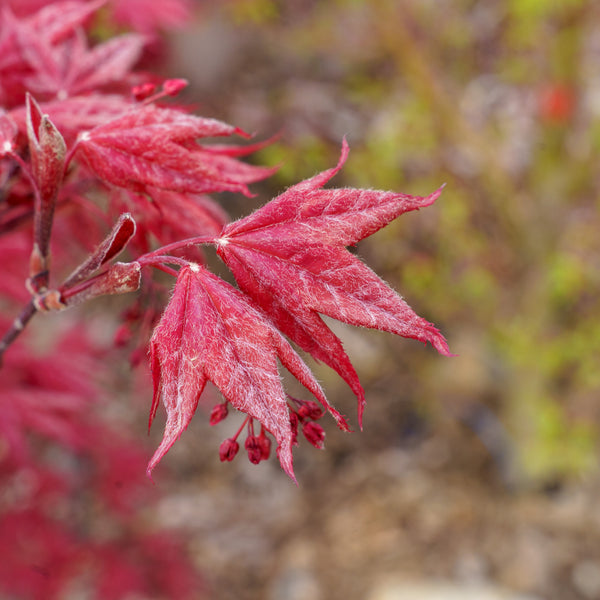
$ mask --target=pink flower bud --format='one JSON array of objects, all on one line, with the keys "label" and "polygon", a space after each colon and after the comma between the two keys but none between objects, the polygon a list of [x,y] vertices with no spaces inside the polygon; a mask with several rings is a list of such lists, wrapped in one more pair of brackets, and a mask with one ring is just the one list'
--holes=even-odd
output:
[{"label": "pink flower bud", "polygon": [[539,100],[539,112],[542,119],[548,123],[553,123],[558,124],[568,122],[575,110],[577,97],[574,89],[566,84],[555,82],[546,86],[540,91]]},{"label": "pink flower bud", "polygon": [[289,418],[291,427],[292,435],[291,441],[292,445],[298,445],[298,441],[297,441],[299,421],[298,415],[295,411],[291,410],[289,413]]},{"label": "pink flower bud", "polygon": [[324,446],[325,432],[319,424],[309,421],[304,424],[302,430],[304,435],[309,442],[314,446],[319,449],[323,449]]},{"label": "pink flower bud", "polygon": [[267,437],[263,429],[261,429],[261,432],[257,439],[261,449],[261,456],[262,460],[266,460],[269,458],[271,449],[271,438]]},{"label": "pink flower bud", "polygon": [[134,86],[131,91],[133,97],[138,101],[142,101],[149,97],[154,93],[156,89],[156,85],[148,82],[140,85]]},{"label": "pink flower bud", "polygon": [[185,79],[167,79],[163,84],[163,89],[166,94],[170,96],[174,96],[178,94],[181,90],[188,86],[189,82]]},{"label": "pink flower bud", "polygon": [[254,464],[258,464],[263,459],[263,455],[262,448],[257,436],[249,435],[245,442],[245,448],[247,451],[250,462]]},{"label": "pink flower bud", "polygon": [[209,422],[211,426],[215,425],[227,417],[228,413],[228,402],[224,402],[218,404],[214,406],[211,412]]},{"label": "pink flower bud", "polygon": [[239,450],[239,445],[237,441],[231,438],[228,438],[223,441],[220,446],[219,451],[219,457],[222,462],[229,461],[229,462],[233,460],[237,454]]},{"label": "pink flower bud", "polygon": [[120,347],[126,346],[131,340],[133,335],[130,325],[126,323],[120,325],[115,333],[114,338],[113,337],[115,346]]},{"label": "pink flower bud", "polygon": [[131,353],[129,359],[130,367],[135,368],[140,365],[142,361],[146,358],[146,353],[145,348],[135,348]]},{"label": "pink flower bud", "polygon": [[301,419],[309,418],[308,419],[316,420],[322,417],[324,413],[323,409],[314,401],[304,401],[298,410],[298,414]]}]

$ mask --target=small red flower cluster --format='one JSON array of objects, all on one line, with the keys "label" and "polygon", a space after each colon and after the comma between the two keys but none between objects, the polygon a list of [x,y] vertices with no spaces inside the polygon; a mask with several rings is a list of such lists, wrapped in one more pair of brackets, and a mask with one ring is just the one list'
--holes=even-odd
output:
[{"label": "small red flower cluster", "polygon": [[[298,434],[300,425],[305,438],[318,449],[324,449],[325,432],[321,425],[314,422],[324,416],[325,412],[316,402],[297,399],[287,395],[288,399],[289,416],[292,433],[292,445],[298,445]],[[261,424],[259,436],[255,435],[254,426],[254,419],[247,417],[238,430],[233,436],[224,440],[221,444],[219,450],[219,454],[221,462],[232,461],[239,452],[240,446],[237,440],[243,430],[247,428],[247,436],[244,445],[251,463],[256,464],[270,457],[271,447],[271,440],[266,434],[266,428]],[[228,401],[214,405],[210,417],[210,425],[216,425],[228,416]]]}]

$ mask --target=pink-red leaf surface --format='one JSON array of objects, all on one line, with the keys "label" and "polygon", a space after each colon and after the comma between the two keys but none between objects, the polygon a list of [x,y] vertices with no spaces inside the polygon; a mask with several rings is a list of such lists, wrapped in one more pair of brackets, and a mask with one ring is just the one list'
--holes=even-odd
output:
[{"label": "pink-red leaf surface", "polygon": [[337,166],[294,186],[251,215],[226,226],[217,242],[219,254],[233,272],[241,289],[252,298],[272,317],[278,328],[302,348],[337,371],[349,384],[359,399],[359,420],[363,414],[364,394],[355,371],[339,340],[324,323],[320,314],[354,325],[378,329],[430,343],[442,354],[448,354],[447,344],[436,328],[424,319],[418,317],[403,299],[362,262],[345,248],[374,233],[401,214],[434,203],[442,190],[423,197],[380,191],[356,189],[322,189],[323,185],[338,172],[346,160],[348,148],[344,141],[341,158]]},{"label": "pink-red leaf surface", "polygon": [[236,191],[249,195],[247,184],[270,175],[273,170],[248,165],[239,162],[222,151],[222,147],[201,146],[195,142],[198,138],[239,134],[245,135],[240,129],[214,119],[197,117],[175,110],[148,105],[134,109],[122,116],[96,128],[81,137],[78,149],[93,172],[102,179],[117,186],[141,192],[151,187],[185,193],[204,193],[218,191]]},{"label": "pink-red leaf surface", "polygon": [[248,300],[246,296],[197,264],[180,269],[173,295],[153,335],[151,342],[151,365],[155,389],[151,418],[151,422],[161,400],[167,410],[167,419],[163,441],[147,467],[150,472],[187,427],[196,409],[199,397],[208,381],[213,382],[223,395],[234,407],[259,421],[277,440],[279,447],[279,459],[284,470],[292,477],[292,434],[286,397],[278,371],[277,359],[332,413],[342,428],[347,429],[345,421],[327,402],[319,385],[308,368],[279,332]]},{"label": "pink-red leaf surface", "polygon": [[72,35],[73,31],[84,24],[89,17],[105,3],[104,0],[98,0],[90,2],[73,1],[55,2],[48,2],[46,6],[37,11],[27,19],[28,24],[40,35],[42,35],[54,44]]},{"label": "pink-red leaf surface", "polygon": [[[113,196],[113,204],[115,208],[119,207],[119,200],[123,207],[118,210],[130,210],[135,214],[139,225],[140,237],[146,238],[149,242],[153,235],[163,245],[173,243],[183,239],[206,235],[218,236],[225,224],[230,220],[222,207],[211,198],[205,195],[185,194],[165,190],[149,189],[147,196],[128,192]],[[187,248],[184,255],[194,262],[203,262],[200,246],[193,246],[193,254]]]},{"label": "pink-red leaf surface", "polygon": [[[68,146],[74,144],[78,135],[116,118],[131,110],[132,106],[129,100],[117,94],[109,94],[91,93],[84,96],[74,96],[61,100],[55,100],[40,103],[41,110],[48,115],[65,139]],[[26,112],[24,108],[20,107],[12,110],[9,114],[22,132],[26,131]]]},{"label": "pink-red leaf surface", "polygon": [[111,7],[112,17],[119,25],[132,28],[137,31],[149,34],[155,34],[158,29],[177,28],[183,26],[189,21],[192,10],[192,0],[120,0],[117,2],[113,2]]},{"label": "pink-red leaf surface", "polygon": [[17,20],[6,8],[0,15],[3,34],[0,44],[0,77],[4,93],[4,103],[17,104],[25,91],[29,91],[42,100],[57,97],[62,98],[79,93],[99,90],[105,85],[125,81],[141,53],[146,38],[138,34],[123,35],[99,44],[90,50],[82,31],[76,27],[102,4],[95,2],[86,4],[78,3],[54,3],[30,18]]}]

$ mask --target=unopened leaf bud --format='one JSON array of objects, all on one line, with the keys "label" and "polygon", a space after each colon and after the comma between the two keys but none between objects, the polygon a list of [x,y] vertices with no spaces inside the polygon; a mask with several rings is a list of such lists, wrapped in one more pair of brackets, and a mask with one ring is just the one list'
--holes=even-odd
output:
[{"label": "unopened leaf bud", "polygon": [[125,263],[117,262],[101,274],[72,287],[67,287],[63,286],[60,288],[62,301],[68,306],[73,306],[84,302],[101,295],[111,295],[129,293],[139,289],[141,280],[141,268],[138,262]]}]

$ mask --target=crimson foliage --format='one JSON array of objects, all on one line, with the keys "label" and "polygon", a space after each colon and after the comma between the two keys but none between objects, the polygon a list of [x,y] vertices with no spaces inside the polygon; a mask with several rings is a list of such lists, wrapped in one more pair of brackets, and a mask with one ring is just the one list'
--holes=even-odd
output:
[{"label": "crimson foliage", "polygon": [[[441,354],[449,354],[446,342],[434,326],[416,315],[400,296],[346,248],[383,227],[401,214],[434,203],[441,190],[424,197],[382,191],[322,188],[342,168],[349,151],[345,140],[338,165],[294,186],[251,215],[231,224],[205,193],[224,191],[250,193],[246,185],[269,175],[273,170],[240,162],[238,157],[256,148],[203,143],[202,139],[245,134],[237,127],[157,104],[159,98],[178,92],[185,84],[180,80],[167,80],[160,91],[131,70],[142,50],[143,38],[136,34],[120,36],[89,49],[76,29],[89,15],[90,5],[67,2],[53,5],[21,21],[7,12],[4,21],[3,112],[0,118],[0,134],[7,199],[2,216],[4,233],[33,217],[34,236],[28,285],[32,297],[27,310],[7,335],[2,351],[35,312],[62,309],[99,295],[136,291],[149,266],[177,276],[174,293],[151,339],[151,365],[155,386],[152,417],[162,401],[169,415],[164,440],[149,466],[150,471],[188,424],[207,380],[216,384],[227,402],[257,421],[276,438],[282,467],[293,477],[291,451],[293,424],[277,370],[277,357],[334,416],[342,429],[348,429],[345,419],[330,406],[317,382],[282,334],[318,360],[325,362],[345,379],[358,397],[360,423],[365,401],[364,392],[342,344],[322,320],[321,314],[354,325],[379,329],[432,344]],[[121,212],[112,231],[70,276],[50,286],[49,252],[55,209],[68,205],[95,184],[109,193],[113,212],[125,206],[132,212]],[[201,254],[191,252],[204,244],[213,244],[240,286],[237,291],[198,264]],[[139,214],[136,246],[148,249],[129,263],[112,262],[134,235]],[[164,245],[150,250],[152,233]],[[61,10],[71,18],[58,20]]]},{"label": "crimson foliage", "polygon": [[[214,137],[248,136],[241,129],[163,102],[186,86],[182,79],[161,82],[133,70],[149,38],[141,33],[127,34],[90,46],[83,32],[102,2],[70,1],[16,12],[3,10],[0,33],[0,249],[4,270],[0,290],[9,303],[23,307],[0,342],[0,357],[4,355],[1,434],[9,449],[0,464],[6,475],[17,474],[24,463],[37,472],[41,489],[55,490],[70,486],[69,479],[39,467],[29,446],[27,431],[99,461],[115,456],[107,473],[119,472],[118,458],[100,440],[104,437],[84,415],[87,403],[96,393],[81,370],[100,358],[81,334],[57,342],[48,358],[33,357],[20,342],[9,348],[36,313],[63,310],[102,295],[140,292],[118,335],[123,339],[139,333],[139,359],[148,343],[154,388],[151,423],[161,402],[167,414],[164,438],[146,469],[149,474],[189,424],[208,380],[217,386],[224,399],[212,412],[211,425],[226,418],[229,405],[248,416],[238,432],[225,440],[218,451],[222,461],[232,460],[239,450],[238,435],[246,428],[245,450],[253,464],[270,457],[272,435],[283,470],[293,479],[292,450],[300,429],[311,444],[323,448],[325,431],[316,421],[328,410],[342,430],[350,430],[345,418],[330,405],[313,374],[287,340],[336,371],[357,395],[360,426],[366,396],[342,343],[323,321],[321,314],[352,325],[379,329],[432,344],[441,354],[449,354],[445,340],[435,327],[415,314],[405,301],[346,247],[358,243],[403,213],[433,204],[441,190],[424,197],[372,190],[323,188],[342,168],[349,151],[345,139],[338,165],[292,187],[250,215],[235,222],[206,194],[225,191],[250,195],[248,185],[272,174],[274,169],[246,164],[239,158],[260,148],[263,144],[229,145],[214,143]],[[57,524],[30,506],[0,520],[0,532],[35,526],[48,541],[31,560],[57,571],[54,561],[73,566],[85,562],[76,540],[67,533],[54,535]],[[143,589],[147,578],[124,560],[119,566],[123,582],[115,593],[101,577],[96,586],[105,598]],[[151,279],[155,268],[175,277],[174,289],[162,317],[149,300],[160,286]],[[201,248],[211,244],[235,277],[237,289],[207,270]],[[278,360],[318,401],[293,398],[285,393],[278,369]],[[139,32],[151,32],[159,3],[152,3],[139,23],[133,17],[141,11],[125,12]],[[117,561],[105,546],[96,546],[98,561],[115,572]],[[133,260],[114,262],[127,245]],[[183,16],[186,4],[171,0]],[[103,198],[104,213],[91,199]],[[132,0],[118,4],[121,8],[136,5]]]}]

